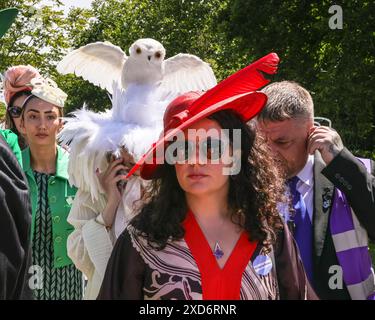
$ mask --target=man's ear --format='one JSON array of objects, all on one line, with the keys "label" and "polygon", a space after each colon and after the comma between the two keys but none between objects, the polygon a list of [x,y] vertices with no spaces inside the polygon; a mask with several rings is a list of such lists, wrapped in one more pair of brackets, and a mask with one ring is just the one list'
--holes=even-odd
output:
[{"label": "man's ear", "polygon": [[313,119],[309,119],[306,124],[307,128],[307,129],[309,132],[310,133],[313,128],[317,126],[316,125],[314,122],[314,119],[312,118]]}]

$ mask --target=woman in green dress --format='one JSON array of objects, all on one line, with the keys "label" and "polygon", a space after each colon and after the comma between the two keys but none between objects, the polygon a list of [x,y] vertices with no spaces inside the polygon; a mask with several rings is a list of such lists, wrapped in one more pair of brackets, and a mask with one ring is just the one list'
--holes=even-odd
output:
[{"label": "woman in green dress", "polygon": [[26,98],[22,110],[20,131],[27,139],[29,146],[22,152],[23,162],[23,167],[29,183],[32,207],[32,225],[31,229],[33,274],[31,283],[35,299],[81,299],[83,294],[83,277],[81,272],[76,268],[67,254],[66,239],[73,230],[67,219],[76,191],[68,182],[68,152],[57,145],[57,135],[62,127],[63,108],[66,95],[53,81],[39,78],[31,79],[32,90],[30,96]]}]

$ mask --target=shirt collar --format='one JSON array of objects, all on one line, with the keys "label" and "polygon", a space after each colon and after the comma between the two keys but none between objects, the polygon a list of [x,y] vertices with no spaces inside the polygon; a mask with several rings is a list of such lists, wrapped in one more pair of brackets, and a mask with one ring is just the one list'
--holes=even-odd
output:
[{"label": "shirt collar", "polygon": [[314,186],[313,185],[313,174],[314,160],[314,156],[309,154],[308,159],[304,167],[297,175],[298,177],[302,182],[310,187]]},{"label": "shirt collar", "polygon": [[[57,146],[56,170],[55,176],[66,180],[69,180],[68,169],[69,153],[65,150],[59,146]],[[22,151],[23,161],[23,167],[24,171],[32,175],[32,171],[30,157],[30,151],[29,147]]]}]

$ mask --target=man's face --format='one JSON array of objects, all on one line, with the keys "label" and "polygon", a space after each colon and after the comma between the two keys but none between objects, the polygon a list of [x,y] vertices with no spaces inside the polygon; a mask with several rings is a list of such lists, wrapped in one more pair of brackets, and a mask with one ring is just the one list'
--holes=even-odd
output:
[{"label": "man's face", "polygon": [[280,121],[259,121],[258,126],[260,130],[267,140],[269,146],[276,156],[281,162],[285,170],[286,177],[290,178],[298,174],[302,170],[306,163],[308,157],[307,146],[307,139],[310,131],[313,126],[313,120],[297,118],[295,119],[291,119]]}]

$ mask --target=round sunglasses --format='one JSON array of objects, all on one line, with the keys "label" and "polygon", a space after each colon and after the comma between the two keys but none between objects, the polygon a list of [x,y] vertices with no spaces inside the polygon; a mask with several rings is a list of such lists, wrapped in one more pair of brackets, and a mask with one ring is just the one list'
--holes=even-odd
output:
[{"label": "round sunglasses", "polygon": [[[166,151],[165,157],[168,163],[173,164],[173,163],[187,161],[190,157],[196,153],[196,142],[188,140],[182,141],[176,141],[169,145]],[[218,160],[222,157],[224,153],[226,148],[226,144],[222,140],[213,138],[209,138],[199,143],[199,153],[200,157],[205,157],[205,159],[211,161]]]}]

